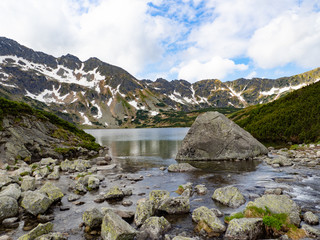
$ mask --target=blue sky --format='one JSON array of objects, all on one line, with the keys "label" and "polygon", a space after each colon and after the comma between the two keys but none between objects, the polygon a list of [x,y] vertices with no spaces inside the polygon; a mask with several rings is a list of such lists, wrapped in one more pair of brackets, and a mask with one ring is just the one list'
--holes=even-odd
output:
[{"label": "blue sky", "polygon": [[275,78],[297,74],[320,66],[320,0],[176,0],[48,0],[44,1],[34,0],[1,0],[0,5],[2,11],[0,21],[7,24],[0,24],[0,35],[11,38],[31,48],[51,54],[57,57],[70,53],[76,55],[83,61],[93,56],[97,57],[106,62],[122,67],[138,78],[154,80],[160,76],[169,80],[184,79],[193,82],[200,80],[217,78],[223,81],[233,80],[242,77],[249,78],[256,77]]}]

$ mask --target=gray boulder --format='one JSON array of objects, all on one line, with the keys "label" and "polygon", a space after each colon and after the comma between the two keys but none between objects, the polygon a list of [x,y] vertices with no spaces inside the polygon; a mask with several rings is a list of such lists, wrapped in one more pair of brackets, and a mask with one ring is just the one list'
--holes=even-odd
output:
[{"label": "gray boulder", "polygon": [[112,188],[108,191],[108,192],[104,194],[105,199],[108,200],[120,200],[124,198],[124,194],[122,190],[118,187],[116,186]]},{"label": "gray boulder", "polygon": [[46,211],[50,206],[53,202],[53,201],[44,194],[38,191],[31,192],[30,190],[30,192],[26,192],[23,199],[22,198],[21,206],[28,212],[36,216],[39,214],[45,213]]},{"label": "gray boulder", "polygon": [[304,229],[308,237],[311,238],[320,239],[320,230],[310,226],[306,224],[302,224],[301,228]]},{"label": "gray boulder", "polygon": [[207,232],[208,236],[212,237],[213,236],[218,236],[226,230],[225,226],[215,214],[211,210],[206,207],[202,206],[194,210],[192,214],[192,220],[197,223],[198,223],[197,230],[199,231],[203,230]]},{"label": "gray boulder", "polygon": [[34,177],[26,176],[24,177],[23,177],[21,185],[21,190],[23,191],[27,191],[31,190],[31,191],[35,190],[36,184],[35,178]]},{"label": "gray boulder", "polygon": [[53,172],[49,174],[47,178],[51,180],[58,180],[60,177],[60,166],[54,166],[53,171]]},{"label": "gray boulder", "polygon": [[95,228],[99,228],[101,225],[103,217],[102,213],[96,208],[92,208],[92,209],[87,210],[83,213],[82,218],[86,226],[90,228],[91,229]]},{"label": "gray boulder", "polygon": [[171,228],[171,224],[163,217],[151,217],[147,219],[141,227],[141,230],[146,232],[148,236],[148,239],[152,239],[153,240],[162,238],[160,237]]},{"label": "gray boulder", "polygon": [[264,232],[264,228],[262,218],[243,218],[239,219],[232,219],[229,223],[225,236],[225,239],[236,240],[253,240],[260,239],[262,236]]},{"label": "gray boulder", "polygon": [[163,211],[169,214],[179,214],[186,213],[190,212],[190,203],[189,198],[185,197],[170,197],[165,199],[161,202],[160,207],[156,209],[162,211]]},{"label": "gray boulder", "polygon": [[158,209],[162,201],[166,199],[167,198],[169,198],[170,194],[168,191],[164,190],[154,190],[149,193],[149,200],[153,202],[155,208]]},{"label": "gray boulder", "polygon": [[0,199],[0,224],[4,219],[16,216],[18,213],[19,207],[16,199],[13,198],[9,196],[1,196]]},{"label": "gray boulder", "polygon": [[254,206],[260,208],[265,209],[265,207],[269,208],[269,210],[273,213],[287,213],[291,223],[297,226],[299,226],[300,222],[300,212],[301,210],[299,206],[292,200],[286,195],[280,195],[268,194],[254,200],[254,202],[249,202],[246,207]]},{"label": "gray boulder", "polygon": [[198,116],[192,125],[184,139],[180,148],[176,156],[176,160],[214,160],[237,159],[245,159],[268,153],[268,149],[259,142],[249,133],[230,120],[222,114],[217,112],[207,112]]},{"label": "gray boulder", "polygon": [[28,233],[18,238],[18,240],[33,240],[42,235],[47,234],[52,231],[53,227],[53,224],[49,222],[45,224],[41,224],[41,223],[35,228]]},{"label": "gray boulder", "polygon": [[308,224],[312,225],[316,225],[319,224],[319,217],[311,212],[309,211],[307,212],[303,215],[303,217],[304,221]]},{"label": "gray boulder", "polygon": [[0,176],[0,189],[4,186],[6,186],[12,183],[17,182],[15,180],[7,175],[3,175],[5,174],[1,175]]},{"label": "gray boulder", "polygon": [[68,238],[65,234],[58,232],[53,232],[55,233],[50,233],[42,235],[41,236],[36,238],[35,240],[67,240]]},{"label": "gray boulder", "polygon": [[201,184],[197,185],[196,184],[195,189],[196,193],[200,195],[204,195],[207,194],[207,187],[206,189],[205,185]]},{"label": "gray boulder", "polygon": [[129,240],[134,239],[137,233],[137,231],[132,227],[118,215],[111,210],[107,210],[102,222],[101,231],[101,235],[102,239],[107,240],[122,240],[124,239]]},{"label": "gray boulder", "polygon": [[215,190],[213,195],[212,198],[213,199],[227,206],[234,208],[236,208],[240,206],[245,203],[245,199],[243,195],[241,193],[238,188],[231,186],[226,186],[228,187],[219,188]]},{"label": "gray boulder", "polygon": [[142,199],[138,201],[134,218],[134,221],[137,227],[143,224],[145,220],[149,218],[154,215],[155,209],[152,201],[144,199]]},{"label": "gray boulder", "polygon": [[1,192],[0,191],[0,196],[9,196],[17,200],[19,199],[21,195],[21,191],[18,185],[16,184],[11,184],[8,186],[3,188]]},{"label": "gray boulder", "polygon": [[188,163],[181,163],[177,164],[173,164],[169,165],[168,170],[168,172],[187,172],[196,170],[198,169],[194,167]]},{"label": "gray boulder", "polygon": [[41,187],[40,192],[41,192],[45,194],[54,202],[61,200],[64,195],[61,190],[60,188],[56,187],[53,183],[49,182],[47,182]]}]

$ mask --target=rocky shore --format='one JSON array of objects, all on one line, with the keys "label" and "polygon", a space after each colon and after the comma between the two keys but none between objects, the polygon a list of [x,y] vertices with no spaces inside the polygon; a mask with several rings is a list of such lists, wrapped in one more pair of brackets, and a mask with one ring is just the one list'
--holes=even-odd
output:
[{"label": "rocky shore", "polygon": [[[249,196],[243,193],[235,186],[228,186],[217,188],[211,193],[205,184],[186,183],[178,186],[175,194],[164,189],[149,189],[148,194],[138,191],[134,186],[139,182],[148,181],[146,176],[122,172],[120,165],[109,156],[108,149],[104,148],[99,153],[99,157],[88,160],[79,158],[75,160],[59,160],[51,158],[43,158],[38,162],[31,164],[19,160],[13,165],[5,164],[0,172],[0,202],[1,240],[8,239],[28,239],[47,240],[56,239],[151,239],[181,240],[196,239],[264,239],[268,238],[289,239],[297,239],[320,238],[318,213],[303,210],[281,187],[267,188],[263,194],[253,194]],[[258,157],[277,171],[288,169],[310,168],[317,170],[320,166],[320,145],[301,145],[294,146],[290,149],[269,149],[269,156]],[[186,163],[163,167],[157,170],[162,174],[183,174],[187,172],[201,171]],[[191,220],[194,227],[193,233],[173,230],[171,219],[176,215]],[[79,222],[77,227],[60,229],[61,221],[68,227],[68,222],[56,217],[72,215],[76,208],[79,218],[72,221]],[[197,199],[208,199],[222,208],[213,208],[208,205],[194,205]],[[234,213],[224,214],[225,209],[234,209]],[[80,207],[89,201],[85,209]]]}]

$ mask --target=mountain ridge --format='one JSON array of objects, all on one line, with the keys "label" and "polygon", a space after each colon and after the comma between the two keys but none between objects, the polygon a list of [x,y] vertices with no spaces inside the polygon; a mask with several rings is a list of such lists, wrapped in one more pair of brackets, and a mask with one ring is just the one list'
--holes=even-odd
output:
[{"label": "mountain ridge", "polygon": [[107,63],[93,57],[83,62],[76,56],[69,54],[56,58],[50,55],[30,49],[21,45],[17,42],[8,38],[0,37],[0,95],[5,97],[28,102],[39,108],[52,111],[67,120],[82,125],[94,127],[134,127],[138,111],[145,111],[151,117],[156,115],[163,111],[189,111],[212,107],[218,108],[223,107],[240,108],[261,103],[265,103],[275,100],[289,92],[320,80],[320,68],[290,77],[285,77],[273,80],[260,78],[246,79],[242,78],[232,81],[223,82],[217,79],[211,79],[201,80],[192,84],[184,80],[174,80],[170,81],[160,78],[155,81],[147,80],[139,80],[123,69]]}]

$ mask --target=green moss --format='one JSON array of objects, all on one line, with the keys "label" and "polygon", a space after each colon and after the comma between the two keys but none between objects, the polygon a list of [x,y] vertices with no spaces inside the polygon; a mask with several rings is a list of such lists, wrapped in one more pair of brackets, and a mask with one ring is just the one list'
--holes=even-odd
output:
[{"label": "green moss", "polygon": [[245,216],[243,212],[239,212],[232,215],[228,216],[227,215],[224,219],[224,220],[227,224],[228,223],[233,219],[237,219],[244,218]]},{"label": "green moss", "polygon": [[20,176],[23,176],[21,177],[29,175],[29,172],[24,172],[20,173]]},{"label": "green moss", "polygon": [[275,230],[280,231],[285,225],[287,221],[287,214],[283,213],[279,214],[275,214],[267,215],[263,217],[263,221],[264,225],[273,229],[277,229]]},{"label": "green moss", "polygon": [[73,147],[69,148],[55,148],[54,151],[61,154],[66,154],[74,151],[76,149]]}]

